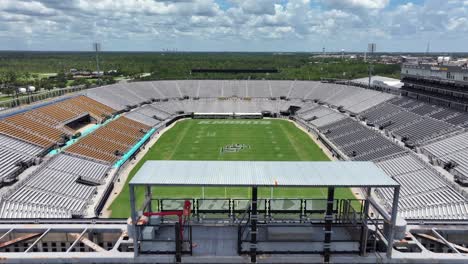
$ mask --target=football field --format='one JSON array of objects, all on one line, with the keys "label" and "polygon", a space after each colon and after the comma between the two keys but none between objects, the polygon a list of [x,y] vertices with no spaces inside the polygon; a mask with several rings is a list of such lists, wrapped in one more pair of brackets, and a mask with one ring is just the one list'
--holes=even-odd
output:
[{"label": "football field", "polygon": [[[223,160],[278,161],[325,161],[330,160],[306,133],[299,129],[292,123],[286,120],[267,119],[255,120],[225,120],[191,119],[177,122],[174,127],[164,133],[159,139],[149,150],[133,169],[129,176],[125,187],[110,207],[112,211],[112,217],[128,217],[130,213],[129,204],[129,192],[127,184],[146,160]],[[204,188],[204,193],[201,187],[159,187],[153,189],[153,196],[160,198],[201,198],[204,194],[204,198],[249,198],[249,188],[233,188],[211,187]],[[318,188],[272,188],[259,188],[260,197],[289,198],[325,198],[325,190]],[[354,197],[349,189],[337,189],[335,198],[350,198]],[[137,189],[138,205],[143,201],[144,191]]]}]

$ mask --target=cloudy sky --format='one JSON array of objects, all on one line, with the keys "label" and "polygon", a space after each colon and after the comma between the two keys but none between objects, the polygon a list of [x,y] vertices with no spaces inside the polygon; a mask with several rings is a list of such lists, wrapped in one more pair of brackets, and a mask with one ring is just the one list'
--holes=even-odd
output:
[{"label": "cloudy sky", "polygon": [[468,52],[468,0],[29,0],[0,0],[0,50],[90,50],[92,41],[101,42],[103,50],[114,51],[160,51],[164,49],[173,49],[189,51],[320,51],[324,46],[330,51],[364,51],[370,41],[377,43],[378,51],[425,51],[428,41],[432,51],[454,52],[459,51]]}]

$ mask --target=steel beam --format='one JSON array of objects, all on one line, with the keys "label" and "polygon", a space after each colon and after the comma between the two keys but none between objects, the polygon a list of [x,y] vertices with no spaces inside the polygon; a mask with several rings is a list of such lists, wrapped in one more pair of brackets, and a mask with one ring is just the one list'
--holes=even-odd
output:
[{"label": "steel beam", "polygon": [[80,234],[79,237],[75,238],[75,240],[72,244],[67,250],[66,252],[70,252],[78,242],[81,239],[88,229],[89,228],[85,228]]},{"label": "steel beam", "polygon": [[333,214],[334,196],[334,187],[329,187],[328,190],[327,201],[327,205],[325,217],[325,224],[324,245],[323,250],[324,262],[329,264],[331,252],[331,240],[332,230],[333,218],[334,218]]},{"label": "steel beam", "polygon": [[398,202],[399,198],[400,186],[398,186],[394,188],[393,201],[392,206],[391,221],[390,225],[388,242],[387,249],[387,253],[386,253],[388,258],[391,258],[392,254],[395,229],[396,222],[398,210]]},{"label": "steel beam", "polygon": [[41,235],[41,233],[31,233],[33,234],[29,234],[15,238],[16,239],[9,240],[5,242],[0,243],[0,249],[3,248],[13,245],[20,242],[26,241],[32,239]]},{"label": "steel beam", "polygon": [[51,229],[50,228],[48,229],[43,233],[26,249],[25,253],[28,252],[41,240]]},{"label": "steel beam", "polygon": [[177,263],[181,263],[182,261],[182,245],[183,241],[181,239],[181,227],[178,222],[176,223],[175,224],[175,262]]},{"label": "steel beam", "polygon": [[252,189],[252,193],[251,202],[252,206],[251,215],[251,232],[250,251],[251,263],[256,263],[257,251],[257,209],[258,193],[257,186],[253,186]]},{"label": "steel beam", "polygon": [[146,208],[149,212],[153,212],[152,207],[152,195],[151,186],[149,185],[147,186],[146,187],[146,194],[145,192],[146,199],[148,199],[147,203],[148,203]]},{"label": "steel beam", "polygon": [[139,252],[138,244],[139,236],[139,230],[137,226],[137,213],[136,211],[134,186],[133,185],[129,185],[130,189],[129,191],[130,197],[131,213],[131,217],[132,221],[131,228],[133,228],[133,236],[134,256],[138,256]]},{"label": "steel beam", "polygon": [[0,237],[0,241],[1,240],[9,234],[15,229],[13,228],[10,229]]},{"label": "steel beam", "polygon": [[84,244],[92,249],[96,252],[105,252],[108,250],[106,250],[95,243],[89,239],[84,237],[77,233],[70,233],[70,235],[80,241]]},{"label": "steel beam", "polygon": [[360,249],[360,255],[362,256],[366,256],[367,247],[368,231],[367,221],[369,208],[369,199],[371,196],[371,189],[373,188],[367,188],[366,192],[366,196],[364,202],[363,215],[361,228]]}]

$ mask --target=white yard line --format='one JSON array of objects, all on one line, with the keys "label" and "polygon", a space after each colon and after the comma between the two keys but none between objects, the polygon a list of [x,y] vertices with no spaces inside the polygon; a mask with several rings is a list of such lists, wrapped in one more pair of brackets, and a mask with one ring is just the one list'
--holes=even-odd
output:
[{"label": "white yard line", "polygon": [[[146,154],[149,150],[159,139],[162,135],[170,129],[177,123],[187,119],[180,119],[171,124],[170,126],[163,129],[146,144],[145,149],[141,150],[136,156],[136,159],[129,162],[124,169],[121,170],[118,177],[119,180],[115,182],[114,189],[105,204],[101,217],[106,218],[111,216],[111,212],[110,207],[113,202],[123,189],[125,185],[127,179],[131,171]],[[320,148],[331,161],[337,161],[337,160],[328,149],[322,142],[316,139],[314,135],[310,133],[304,128],[292,120],[287,120],[293,123],[298,128],[305,132]],[[362,198],[362,195],[359,189],[353,188],[351,190],[353,194],[356,198]],[[326,195],[323,191],[322,189],[322,194]]]},{"label": "white yard line", "polygon": [[110,207],[115,199],[116,199],[121,192],[125,186],[125,184],[129,175],[132,170],[138,163],[146,154],[149,150],[159,139],[162,135],[170,129],[177,123],[186,119],[181,119],[176,121],[169,126],[163,129],[146,144],[145,148],[140,151],[136,156],[136,159],[130,160],[128,164],[119,172],[118,179],[114,184],[114,188],[112,192],[107,200],[102,213],[101,217],[106,218],[110,217],[112,213]]}]

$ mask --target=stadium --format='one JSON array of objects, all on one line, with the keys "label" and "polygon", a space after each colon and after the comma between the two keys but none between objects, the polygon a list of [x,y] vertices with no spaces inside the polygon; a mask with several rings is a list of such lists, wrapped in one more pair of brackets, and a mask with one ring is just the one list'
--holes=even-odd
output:
[{"label": "stadium", "polygon": [[468,139],[468,116],[466,106],[440,104],[414,96],[392,90],[363,88],[358,85],[310,81],[227,80],[174,80],[170,81],[124,82],[85,90],[21,107],[0,111],[0,253],[5,262],[51,263],[58,262],[123,263],[375,263],[466,263],[468,251]]}]

